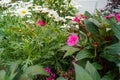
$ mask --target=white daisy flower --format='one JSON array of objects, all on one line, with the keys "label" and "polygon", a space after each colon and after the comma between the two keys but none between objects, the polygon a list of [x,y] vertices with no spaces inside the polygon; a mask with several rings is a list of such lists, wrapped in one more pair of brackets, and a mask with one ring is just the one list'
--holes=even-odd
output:
[{"label": "white daisy flower", "polygon": [[27,10],[29,9],[24,8],[20,8],[16,10],[15,9],[15,13],[19,16],[23,17],[27,15],[31,15],[31,13]]}]

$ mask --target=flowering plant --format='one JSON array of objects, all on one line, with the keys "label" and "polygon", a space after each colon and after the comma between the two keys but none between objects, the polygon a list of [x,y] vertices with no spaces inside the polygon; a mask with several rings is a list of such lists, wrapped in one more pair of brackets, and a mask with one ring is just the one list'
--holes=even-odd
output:
[{"label": "flowering plant", "polygon": [[99,11],[93,15],[87,12],[84,14],[75,14],[76,10],[69,0],[46,0],[48,1],[40,0],[34,0],[34,2],[29,2],[17,1],[12,3],[8,3],[0,8],[0,63],[0,67],[8,69],[7,67],[12,64],[12,67],[10,66],[10,72],[3,70],[0,71],[0,79],[2,80],[6,79],[15,80],[32,80],[30,79],[39,80],[37,79],[44,80],[117,80],[119,77],[119,72],[118,70],[120,66],[120,42],[119,44],[120,38],[120,17],[119,13],[115,14],[111,14],[107,16],[102,15]]}]

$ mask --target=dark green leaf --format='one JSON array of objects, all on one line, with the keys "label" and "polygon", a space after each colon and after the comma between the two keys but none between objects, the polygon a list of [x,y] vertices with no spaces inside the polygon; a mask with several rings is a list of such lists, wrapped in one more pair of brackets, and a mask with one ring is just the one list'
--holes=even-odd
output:
[{"label": "dark green leaf", "polygon": [[102,65],[101,65],[96,62],[92,63],[93,66],[98,70],[99,70],[103,69]]},{"label": "dark green leaf", "polygon": [[93,16],[87,11],[86,10],[84,14],[87,18],[91,18]]},{"label": "dark green leaf", "polygon": [[105,53],[106,52],[110,54],[116,54],[120,55],[120,42],[118,43],[116,43],[106,47],[105,49]]},{"label": "dark green leaf", "polygon": [[116,37],[120,40],[120,24],[115,23],[117,22],[111,21],[110,20],[108,21],[111,26],[112,29]]},{"label": "dark green leaf", "polygon": [[108,75],[103,76],[101,80],[114,80],[115,76],[111,74],[106,74]]},{"label": "dark green leaf", "polygon": [[98,35],[99,34],[98,27],[99,26],[97,26],[92,22],[91,21],[86,19],[85,22],[86,27],[89,32],[94,35]]}]

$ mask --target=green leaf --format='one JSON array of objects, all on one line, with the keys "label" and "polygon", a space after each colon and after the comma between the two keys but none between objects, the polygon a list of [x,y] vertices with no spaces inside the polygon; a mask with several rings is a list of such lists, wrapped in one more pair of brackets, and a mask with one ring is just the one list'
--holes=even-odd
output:
[{"label": "green leaf", "polygon": [[105,51],[110,54],[116,54],[120,55],[120,42],[118,43],[116,43],[109,46],[105,47]]},{"label": "green leaf", "polygon": [[64,77],[60,77],[55,80],[69,80],[64,78],[62,78]]},{"label": "green leaf", "polygon": [[20,80],[30,78],[34,76],[35,75],[39,75],[37,74],[49,76],[47,72],[46,72],[42,66],[34,65],[35,66],[31,66],[26,69],[24,73],[21,77]]},{"label": "green leaf", "polygon": [[0,80],[5,80],[6,72],[3,70],[1,70],[0,73]]},{"label": "green leaf", "polygon": [[65,46],[60,50],[65,50],[66,52],[64,56],[64,58],[67,56],[69,56],[73,54],[77,51],[79,51],[79,49],[77,48],[66,46]]},{"label": "green leaf", "polygon": [[86,27],[89,32],[94,35],[98,35],[99,34],[98,27],[99,26],[97,26],[92,22],[91,21],[86,19],[85,22]]},{"label": "green leaf", "polygon": [[18,67],[19,62],[17,61],[13,63],[12,64],[10,67],[10,76],[9,77],[11,80],[16,76],[17,72],[16,71]]},{"label": "green leaf", "polygon": [[111,26],[112,29],[116,37],[120,40],[120,24],[115,23],[117,22],[111,21],[110,20],[108,21]]},{"label": "green leaf", "polygon": [[115,80],[114,77],[115,79],[115,75],[111,74],[106,74],[108,75],[103,76],[101,80]]},{"label": "green leaf", "polygon": [[80,66],[74,63],[75,71],[76,76],[76,80],[93,80],[93,79],[85,69],[84,69]]},{"label": "green leaf", "polygon": [[85,68],[89,73],[92,77],[93,79],[94,80],[100,80],[100,75],[99,74],[93,65],[88,61],[86,65],[86,68]]},{"label": "green leaf", "polygon": [[87,18],[91,18],[93,16],[87,11],[86,10],[84,14]]},{"label": "green leaf", "polygon": [[93,66],[98,70],[99,70],[103,69],[102,65],[101,65],[96,62],[92,63]]},{"label": "green leaf", "polygon": [[82,60],[80,59],[88,58],[92,57],[92,56],[88,50],[84,49],[82,50],[78,53],[77,54],[76,56],[77,60]]}]

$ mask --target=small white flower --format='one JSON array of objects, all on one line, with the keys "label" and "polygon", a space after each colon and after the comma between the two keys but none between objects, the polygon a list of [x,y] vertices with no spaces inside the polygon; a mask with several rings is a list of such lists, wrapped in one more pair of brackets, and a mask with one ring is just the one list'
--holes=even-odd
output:
[{"label": "small white flower", "polygon": [[14,11],[16,12],[14,13],[19,14],[17,15],[23,17],[27,15],[31,15],[31,13],[27,10],[29,9],[24,8],[20,8]]},{"label": "small white flower", "polygon": [[73,20],[75,18],[71,16],[66,16],[65,19],[68,19]]},{"label": "small white flower", "polygon": [[52,16],[52,18],[56,18],[56,20],[59,16],[57,12],[53,10],[49,10],[48,16],[51,18]]},{"label": "small white flower", "polygon": [[64,26],[60,26],[60,28],[70,28],[70,26],[66,24],[62,25]]}]

